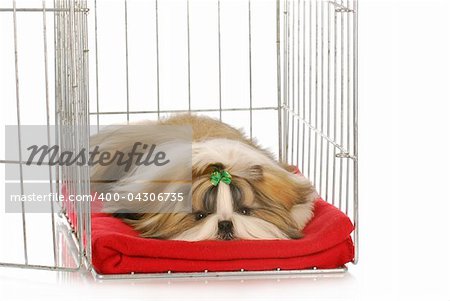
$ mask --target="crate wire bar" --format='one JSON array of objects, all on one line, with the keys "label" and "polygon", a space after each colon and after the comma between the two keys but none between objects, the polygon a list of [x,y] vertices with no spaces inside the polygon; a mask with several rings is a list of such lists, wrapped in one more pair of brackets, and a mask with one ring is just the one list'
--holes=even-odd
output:
[{"label": "crate wire bar", "polygon": [[279,133],[280,157],[282,161],[299,166],[300,170],[311,180],[322,197],[350,216],[355,225],[353,238],[355,243],[355,253],[354,264],[358,259],[358,140],[357,57],[358,53],[357,8],[357,1],[344,0],[338,1],[294,1],[282,0],[282,28],[277,40],[281,47],[278,53],[279,67],[279,110],[281,126]]},{"label": "crate wire bar", "polygon": [[[11,13],[13,18],[14,40],[16,107],[19,149],[22,149],[21,140],[21,131],[20,92],[19,57],[20,49],[18,44],[17,13],[42,13],[42,35],[45,72],[44,76],[46,117],[48,144],[53,144],[50,140],[50,117],[49,80],[49,47],[55,51],[54,71],[55,77],[55,112],[56,144],[60,145],[62,150],[79,150],[87,147],[89,134],[87,124],[88,111],[87,58],[88,51],[87,44],[87,15],[88,11],[86,1],[54,1],[54,7],[47,7],[48,1],[42,1],[40,8],[17,8],[16,1],[12,1],[12,8],[0,8],[0,13]],[[23,201],[21,205],[22,233],[24,258],[23,263],[0,262],[0,267],[12,267],[64,271],[76,271],[81,268],[84,255],[90,256],[90,234],[86,234],[86,239],[82,239],[83,229],[90,229],[90,219],[82,217],[90,215],[89,206],[82,202],[63,208],[62,204],[51,202],[51,212],[49,218],[51,219],[52,243],[51,249],[54,265],[30,264],[28,258],[28,245],[26,215],[26,207]],[[55,182],[57,191],[61,192],[60,183],[68,184],[68,191],[78,194],[89,193],[89,173],[87,167],[58,167],[55,176],[49,165],[49,189],[52,194]],[[23,162],[21,152],[19,152],[19,161],[0,160],[3,164],[15,164],[19,165],[21,194],[24,194]],[[54,46],[49,44],[47,22],[51,16],[54,20]],[[77,216],[77,223],[69,223],[68,215]],[[60,247],[64,244],[68,249],[61,253]],[[69,253],[70,259],[66,258]]]},{"label": "crate wire bar", "polygon": [[[191,77],[192,67],[192,31],[191,0],[179,1],[186,7],[187,89],[187,109],[166,109],[161,106],[160,75],[161,71],[160,44],[161,32],[159,1],[154,1],[154,13],[156,60],[156,110],[132,110],[130,106],[129,45],[128,0],[123,0],[125,57],[126,111],[109,110],[98,103],[102,92],[99,88],[99,62],[101,58],[98,34],[98,9],[97,0],[66,0],[42,1],[41,7],[27,8],[17,7],[16,0],[11,0],[12,8],[0,8],[0,14],[13,14],[14,44],[16,106],[19,148],[21,143],[20,84],[19,66],[20,50],[18,43],[17,14],[22,13],[42,13],[42,38],[44,47],[46,123],[50,145],[51,101],[49,95],[49,48],[54,50],[55,99],[54,103],[56,142],[64,150],[78,151],[89,147],[90,125],[93,115],[99,128],[101,116],[121,114],[126,116],[126,122],[130,122],[130,114],[155,114],[158,119],[164,114],[186,112],[205,113],[216,112],[221,120],[223,112],[248,112],[249,136],[254,139],[254,113],[260,111],[276,111],[278,131],[278,157],[280,161],[299,166],[300,170],[310,179],[323,197],[351,217],[355,227],[353,238],[355,245],[355,265],[358,260],[358,85],[358,9],[356,0],[274,0],[275,30],[273,41],[276,45],[276,86],[277,104],[273,106],[255,106],[254,97],[255,83],[253,77],[254,64],[252,35],[258,30],[252,19],[252,6],[255,0],[246,0],[246,12],[248,20],[248,107],[223,107],[223,30],[221,5],[223,0],[217,0],[217,32],[218,108],[193,109],[192,103]],[[346,267],[328,270],[314,269],[294,271],[277,270],[252,272],[243,270],[234,272],[166,273],[115,275],[102,275],[97,273],[92,265],[90,203],[86,202],[52,204],[51,211],[53,265],[35,265],[28,262],[26,208],[22,202],[23,263],[0,262],[0,267],[12,267],[66,271],[77,271],[83,266],[90,270],[97,279],[148,278],[160,277],[213,277],[217,276],[319,274],[345,272]],[[55,174],[49,167],[49,182],[51,191],[55,182],[57,192],[62,193],[64,183],[67,195],[90,195],[88,166],[65,166],[56,168]],[[58,233],[62,229],[70,242],[69,251],[75,259],[75,265],[68,265],[60,255],[61,242]],[[93,16],[93,52],[88,48],[88,15]],[[54,20],[54,45],[49,44],[47,22],[51,13]],[[20,156],[18,161],[0,160],[1,164],[17,164],[20,169],[21,194],[24,193],[22,171],[23,161]],[[94,60],[95,68],[90,68],[88,59]],[[89,107],[91,95],[95,100],[94,106]],[[88,76],[94,72],[96,77],[91,82]],[[95,93],[91,89],[89,83],[95,83]]]}]

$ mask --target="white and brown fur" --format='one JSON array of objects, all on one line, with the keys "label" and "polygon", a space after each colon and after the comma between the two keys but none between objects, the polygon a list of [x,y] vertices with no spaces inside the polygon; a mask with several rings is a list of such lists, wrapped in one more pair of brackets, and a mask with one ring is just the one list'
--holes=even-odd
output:
[{"label": "white and brown fur", "polygon": [[[294,239],[302,237],[302,230],[313,215],[313,202],[318,196],[311,184],[305,177],[293,174],[287,165],[279,164],[271,154],[246,137],[242,132],[226,124],[211,118],[185,114],[153,122],[149,121],[139,124],[149,126],[134,127],[120,126],[107,129],[91,138],[91,145],[99,145],[102,151],[130,150],[135,141],[151,144],[170,146],[173,141],[190,143],[181,133],[179,137],[166,137],[153,129],[152,125],[183,125],[192,127],[192,154],[177,154],[182,157],[187,155],[192,156],[192,166],[180,166],[164,170],[166,174],[162,178],[178,178],[182,176],[192,177],[192,212],[156,213],[155,208],[136,208],[136,206],[156,206],[142,204],[138,202],[114,202],[106,204],[105,211],[112,213],[121,218],[139,232],[141,237],[192,241],[222,239]],[[91,178],[103,178],[109,173],[119,174],[119,180],[112,183],[97,183],[93,181],[93,189],[100,192],[125,193],[153,192],[157,189],[152,179],[162,176],[152,174],[152,169],[144,166],[137,167],[132,173],[123,173],[115,167],[95,165],[91,170]],[[232,175],[232,181],[229,185],[222,182],[215,186],[210,183],[210,174],[217,169],[227,170]],[[165,188],[171,191],[180,191],[177,182],[168,184]]]}]

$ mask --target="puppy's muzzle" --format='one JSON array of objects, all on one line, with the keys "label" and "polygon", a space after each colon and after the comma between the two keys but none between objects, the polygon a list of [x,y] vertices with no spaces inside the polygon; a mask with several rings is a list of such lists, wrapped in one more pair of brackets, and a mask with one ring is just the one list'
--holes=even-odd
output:
[{"label": "puppy's muzzle", "polygon": [[233,239],[233,223],[230,221],[224,220],[226,221],[219,221],[218,224],[218,233],[219,239],[225,240],[229,240]]}]

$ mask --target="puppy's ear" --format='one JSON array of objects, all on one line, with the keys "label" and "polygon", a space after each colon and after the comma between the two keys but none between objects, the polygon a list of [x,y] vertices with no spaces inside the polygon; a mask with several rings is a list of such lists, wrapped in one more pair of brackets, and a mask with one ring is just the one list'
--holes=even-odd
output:
[{"label": "puppy's ear", "polygon": [[297,204],[304,204],[310,202],[315,199],[316,195],[317,195],[313,186],[305,177],[292,174],[280,168],[266,167],[265,166],[262,180],[258,181],[254,183],[256,189],[263,194],[269,199],[279,203],[285,207],[290,209],[293,206]]},{"label": "puppy's ear", "polygon": [[249,174],[249,178],[253,179],[254,180],[262,180],[263,178],[263,167],[260,165],[254,165],[250,167],[248,172]]},{"label": "puppy's ear", "polygon": [[233,170],[231,171],[232,175],[236,175],[237,176],[253,182],[254,181],[260,181],[263,179],[264,171],[263,166],[259,165],[253,165],[249,167],[249,168],[241,170]]},{"label": "puppy's ear", "polygon": [[263,167],[260,165],[252,165],[246,172],[246,178],[255,181],[259,181],[263,179]]}]

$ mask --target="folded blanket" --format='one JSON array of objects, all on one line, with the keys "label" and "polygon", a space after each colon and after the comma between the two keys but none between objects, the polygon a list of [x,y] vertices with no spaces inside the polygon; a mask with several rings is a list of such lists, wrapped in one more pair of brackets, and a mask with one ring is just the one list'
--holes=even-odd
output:
[{"label": "folded blanket", "polygon": [[354,256],[354,247],[350,235],[354,228],[349,218],[337,208],[320,199],[315,202],[314,217],[308,224],[304,230],[304,238],[296,240],[244,240],[187,242],[183,241],[163,240],[141,238],[136,231],[120,220],[105,214],[94,214],[92,220],[92,238],[93,264],[97,272],[104,274],[140,273],[175,272],[238,271],[242,269],[250,271],[259,270],[273,270],[279,268],[283,270],[314,268],[337,268],[351,261]]}]

